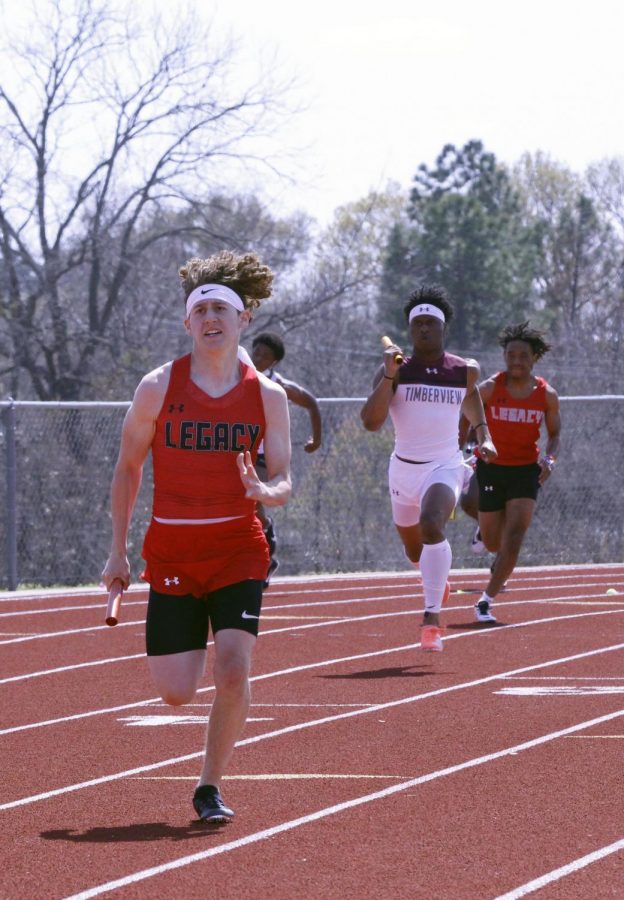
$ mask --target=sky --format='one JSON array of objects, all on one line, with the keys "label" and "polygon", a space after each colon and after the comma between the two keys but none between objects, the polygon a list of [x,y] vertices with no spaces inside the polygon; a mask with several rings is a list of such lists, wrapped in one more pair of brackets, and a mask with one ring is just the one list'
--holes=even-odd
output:
[{"label": "sky", "polygon": [[295,149],[297,184],[282,190],[280,203],[304,210],[325,224],[336,208],[395,181],[407,190],[420,163],[432,166],[446,142],[459,146],[476,137],[501,161],[512,164],[526,152],[541,152],[581,173],[590,162],[624,154],[624,4],[617,0],[555,2],[551,0],[439,0],[427,3],[416,0],[321,0],[305,4],[279,0],[193,0],[201,12],[238,39],[244,67],[274,55],[283,73],[296,79],[295,99],[305,110],[291,117],[279,135],[283,147]]},{"label": "sky", "polygon": [[[618,0],[430,0],[314,0],[305,4],[281,0],[111,0],[121,6],[127,3],[145,13],[189,7],[205,24],[210,24],[217,42],[230,38],[236,42],[233,76],[244,90],[261,69],[276,68],[278,80],[293,82],[288,101],[292,114],[284,116],[274,146],[267,145],[267,156],[280,155],[280,170],[291,178],[275,180],[265,168],[252,186],[274,205],[276,214],[301,209],[325,225],[340,205],[353,202],[394,182],[407,193],[418,165],[433,166],[445,143],[459,147],[476,138],[503,163],[513,164],[526,152],[540,152],[577,172],[605,157],[624,156],[624,2]],[[0,8],[16,26],[32,1],[43,7],[51,0],[30,0],[22,6],[13,0],[0,0]]]}]

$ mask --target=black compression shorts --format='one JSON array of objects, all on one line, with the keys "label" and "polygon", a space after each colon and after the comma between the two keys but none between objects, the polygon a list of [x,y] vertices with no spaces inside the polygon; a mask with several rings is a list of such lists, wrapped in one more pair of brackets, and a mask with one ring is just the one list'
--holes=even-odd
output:
[{"label": "black compression shorts", "polygon": [[538,480],[541,472],[541,467],[536,463],[525,465],[503,466],[492,463],[486,463],[478,459],[476,465],[476,474],[479,487],[479,512],[493,512],[503,510],[509,500],[522,498],[537,499],[540,485]]},{"label": "black compression shorts", "polygon": [[217,631],[227,628],[241,630],[257,636],[262,599],[262,581],[247,580],[221,588],[199,598],[190,594],[179,596],[160,593],[151,588],[149,595],[146,624],[146,647],[148,656],[164,655],[206,648],[210,626],[214,635]]}]

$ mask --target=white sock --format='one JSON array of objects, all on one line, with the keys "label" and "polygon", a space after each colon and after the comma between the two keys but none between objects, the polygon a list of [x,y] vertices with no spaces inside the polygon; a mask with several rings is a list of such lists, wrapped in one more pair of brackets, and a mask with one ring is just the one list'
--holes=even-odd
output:
[{"label": "white sock", "polygon": [[495,599],[491,597],[484,591],[478,602],[486,601],[490,606],[493,604],[494,600]]},{"label": "white sock", "polygon": [[424,545],[421,556],[420,564],[425,602],[425,612],[439,614],[452,562],[452,550],[446,539],[440,543]]}]

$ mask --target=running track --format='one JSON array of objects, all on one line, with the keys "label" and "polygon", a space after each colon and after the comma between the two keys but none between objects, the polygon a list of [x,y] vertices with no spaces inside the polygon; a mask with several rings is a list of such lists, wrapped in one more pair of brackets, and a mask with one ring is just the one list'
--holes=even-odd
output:
[{"label": "running track", "polygon": [[624,897],[624,566],[518,569],[495,605],[502,626],[480,626],[472,622],[472,605],[484,581],[484,572],[453,571],[443,654],[424,654],[418,646],[421,589],[412,573],[276,580],[265,596],[262,630],[255,657],[252,710],[222,792],[237,812],[233,824],[209,829],[194,820],[190,800],[198,771],[212,689],[209,671],[195,705],[168,709],[154,695],[143,654],[144,588],[128,591],[117,628],[103,627],[105,597],[97,591],[0,594],[2,815],[0,897],[30,900],[106,896],[121,898],[265,898],[409,898],[514,900],[527,895],[549,900]]}]

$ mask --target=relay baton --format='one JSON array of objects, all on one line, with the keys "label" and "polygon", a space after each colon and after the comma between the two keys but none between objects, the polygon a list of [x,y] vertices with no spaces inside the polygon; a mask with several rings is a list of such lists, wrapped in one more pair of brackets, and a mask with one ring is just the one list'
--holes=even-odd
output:
[{"label": "relay baton", "polygon": [[[393,345],[393,341],[387,336],[383,336],[381,339],[382,346],[386,349]],[[403,355],[399,352],[396,352],[394,358],[395,362],[399,365],[403,363],[404,359]]]},{"label": "relay baton", "polygon": [[115,626],[118,622],[119,611],[123,594],[123,587],[122,583],[119,579],[115,579],[112,583],[109,593],[107,606],[105,623],[109,626]]}]

